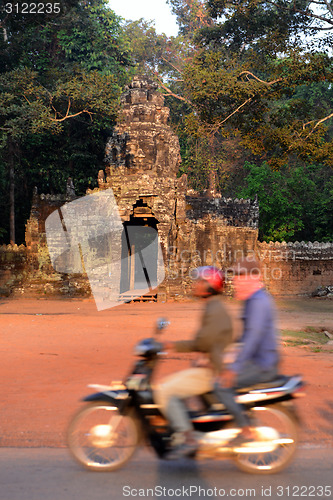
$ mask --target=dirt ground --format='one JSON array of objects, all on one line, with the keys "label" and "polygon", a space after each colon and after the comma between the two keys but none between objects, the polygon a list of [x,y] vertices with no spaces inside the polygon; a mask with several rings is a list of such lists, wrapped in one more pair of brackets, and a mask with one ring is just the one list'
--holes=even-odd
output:
[{"label": "dirt ground", "polygon": [[[133,303],[98,312],[93,300],[0,299],[0,350],[1,354],[0,375],[2,381],[0,446],[35,447],[45,446],[60,447],[65,445],[64,434],[69,418],[81,403],[79,399],[91,392],[86,386],[90,383],[108,384],[112,380],[122,380],[126,375],[133,361],[133,348],[138,340],[151,335],[158,317],[167,317],[171,323],[163,335],[164,340],[170,340],[190,338],[197,327],[201,312],[201,304],[197,302],[159,303]],[[301,438],[304,446],[333,446],[333,351],[314,352],[308,347],[289,347],[282,344],[283,365],[282,372],[286,374],[301,373],[307,383],[307,396],[296,401],[302,421]],[[320,327],[333,331],[333,302],[329,300],[315,299],[277,301],[279,328],[299,330],[309,326]],[[159,365],[156,380],[168,373],[188,366],[190,355],[170,353]],[[232,313],[237,331],[240,305],[229,298],[225,303]]]}]

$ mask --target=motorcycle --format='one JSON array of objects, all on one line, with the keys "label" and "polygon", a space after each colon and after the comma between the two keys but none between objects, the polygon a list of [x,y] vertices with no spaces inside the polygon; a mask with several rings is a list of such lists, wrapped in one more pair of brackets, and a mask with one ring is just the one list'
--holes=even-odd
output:
[{"label": "motorcycle", "polygon": [[[114,471],[125,465],[140,445],[146,443],[151,446],[160,459],[167,459],[180,443],[180,437],[171,427],[155,403],[151,382],[155,367],[163,354],[163,346],[154,336],[140,341],[135,347],[135,353],[139,358],[123,383],[112,383],[108,386],[98,385],[88,385],[96,391],[84,398],[86,405],[78,411],[70,421],[67,432],[67,441],[69,449],[75,459],[86,468],[95,471]],[[233,416],[228,413],[213,391],[196,398],[194,408],[188,407],[188,413],[198,438],[199,446],[194,458],[198,460],[209,459],[232,459],[241,470],[251,473],[269,474],[279,472],[291,462],[297,448],[299,423],[293,399],[304,394],[302,377],[298,375],[288,376],[280,375],[277,379],[271,382],[243,389],[237,392],[236,398],[246,409],[256,436],[255,440],[235,448],[228,444],[240,432],[235,423]],[[156,333],[164,329],[169,322],[160,319],[157,324]]]}]

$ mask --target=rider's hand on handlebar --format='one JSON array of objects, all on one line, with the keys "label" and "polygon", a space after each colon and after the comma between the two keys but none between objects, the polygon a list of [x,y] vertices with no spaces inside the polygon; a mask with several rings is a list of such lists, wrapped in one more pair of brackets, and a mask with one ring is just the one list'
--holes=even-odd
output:
[{"label": "rider's hand on handlebar", "polygon": [[174,343],[170,341],[167,341],[163,343],[163,348],[165,351],[169,351],[173,350],[174,346]]}]

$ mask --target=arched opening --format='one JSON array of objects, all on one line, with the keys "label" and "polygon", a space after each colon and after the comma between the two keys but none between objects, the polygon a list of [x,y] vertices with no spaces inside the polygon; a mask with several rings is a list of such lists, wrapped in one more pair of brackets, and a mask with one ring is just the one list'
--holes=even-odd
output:
[{"label": "arched opening", "polygon": [[115,165],[117,163],[118,159],[118,151],[116,147],[112,148],[112,161]]},{"label": "arched opening", "polygon": [[156,293],[158,266],[158,244],[157,229],[158,221],[155,217],[150,208],[140,199],[133,207],[133,211],[128,222],[123,223],[124,228],[122,235],[122,251],[120,292],[123,299],[134,300],[138,298],[149,300],[156,300],[157,296]]}]

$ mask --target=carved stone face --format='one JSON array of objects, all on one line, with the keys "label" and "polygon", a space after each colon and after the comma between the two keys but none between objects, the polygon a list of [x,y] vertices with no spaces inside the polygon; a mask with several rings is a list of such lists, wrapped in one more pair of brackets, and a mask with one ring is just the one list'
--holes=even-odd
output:
[{"label": "carved stone face", "polygon": [[117,168],[122,167],[129,169],[131,174],[144,171],[151,171],[162,177],[175,177],[179,168],[180,160],[180,150],[178,138],[167,123],[170,113],[169,108],[164,107],[164,96],[157,91],[157,84],[142,78],[136,77],[122,98],[123,109],[119,125],[109,140],[106,150],[106,154],[109,165]]}]

